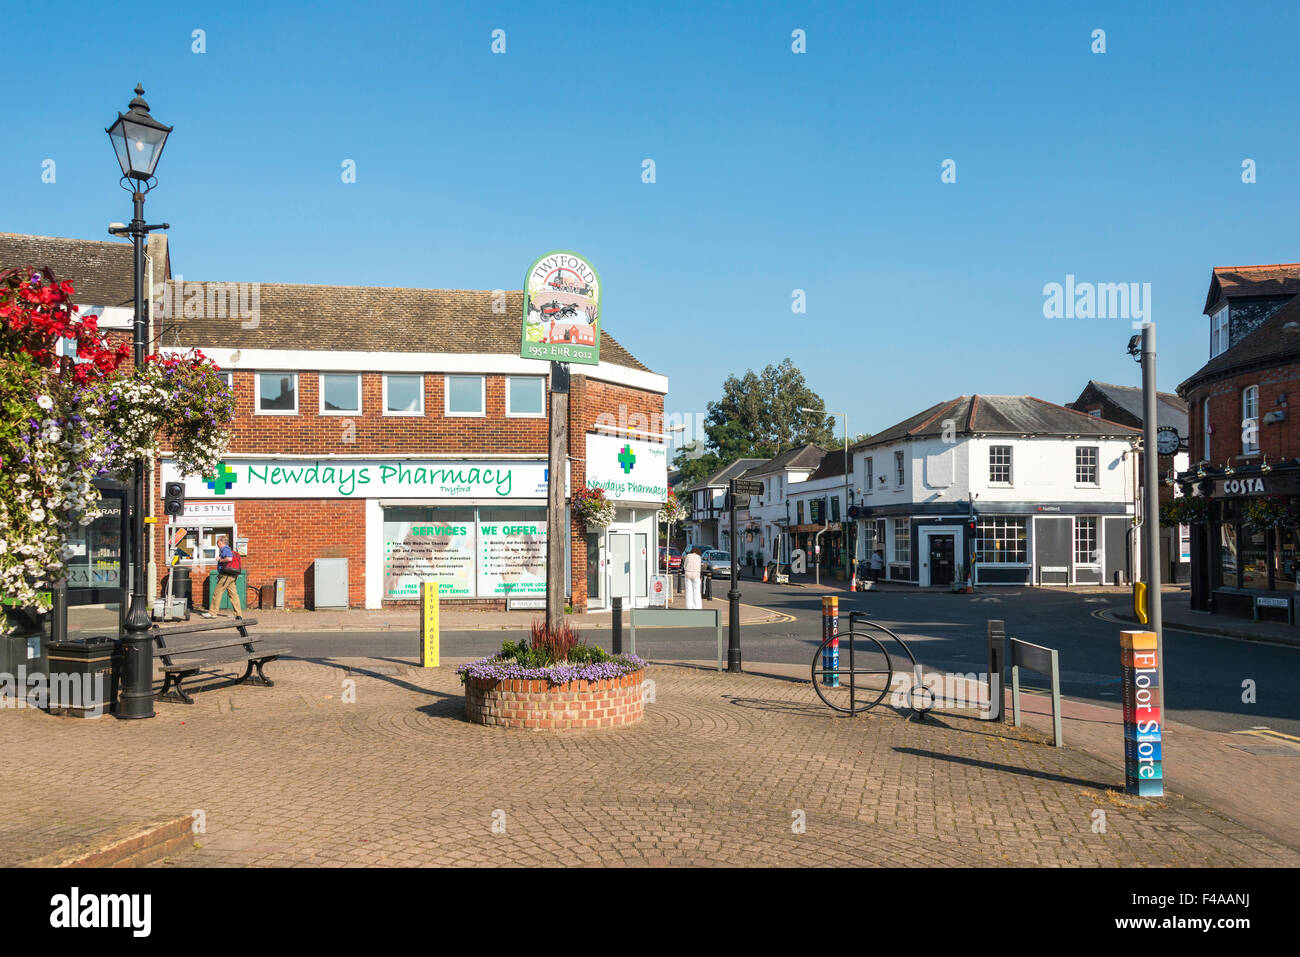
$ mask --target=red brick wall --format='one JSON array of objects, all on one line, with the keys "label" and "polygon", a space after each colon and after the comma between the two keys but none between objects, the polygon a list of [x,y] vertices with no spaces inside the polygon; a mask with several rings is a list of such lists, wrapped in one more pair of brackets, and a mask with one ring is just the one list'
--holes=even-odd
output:
[{"label": "red brick wall", "polygon": [[[486,417],[444,418],[444,376],[425,374],[425,415],[418,417],[382,416],[382,374],[362,373],[362,414],[351,416],[319,415],[319,375],[313,371],[298,373],[298,415],[254,415],[255,372],[235,371],[236,417],[231,452],[335,455],[456,454],[467,456],[510,452],[545,456],[547,452],[547,419],[505,416],[505,375],[486,376]],[[365,604],[365,517],[363,500],[261,500],[234,498],[239,536],[249,539],[249,585],[256,587],[284,576],[287,580],[286,602],[292,608],[311,604],[310,572],[314,557],[349,557],[349,604],[359,607]],[[573,375],[570,396],[570,444],[572,487],[581,486],[585,464],[585,435],[598,421],[656,432],[662,431],[663,395]],[[585,530],[576,521],[572,526],[571,569],[574,611],[586,609],[586,563]],[[164,569],[165,543],[162,535],[156,536],[156,562]],[[159,496],[153,513],[162,516],[160,475],[156,474]],[[355,442],[345,430],[348,419],[355,425]],[[201,585],[196,582],[196,601],[202,601]]]},{"label": "red brick wall", "polygon": [[592,729],[622,726],[640,721],[644,713],[644,669],[629,675],[598,681],[576,681],[553,686],[546,680],[511,679],[496,681],[472,678],[466,680],[466,714],[470,721],[481,724],[534,731]]},{"label": "red brick wall", "polygon": [[[1210,399],[1209,419],[1213,430],[1210,440],[1209,463],[1220,467],[1225,462],[1237,463],[1261,461],[1261,455],[1242,456],[1242,390],[1251,385],[1259,386],[1259,448],[1273,462],[1300,456],[1300,422],[1297,418],[1298,411],[1289,406],[1290,399],[1300,400],[1300,362],[1249,372],[1198,386],[1187,395],[1190,406],[1191,457],[1194,462],[1204,457],[1203,399]],[[1262,418],[1273,411],[1285,411],[1287,417],[1283,422],[1264,424]],[[1277,398],[1286,394],[1288,404],[1280,405]]]}]

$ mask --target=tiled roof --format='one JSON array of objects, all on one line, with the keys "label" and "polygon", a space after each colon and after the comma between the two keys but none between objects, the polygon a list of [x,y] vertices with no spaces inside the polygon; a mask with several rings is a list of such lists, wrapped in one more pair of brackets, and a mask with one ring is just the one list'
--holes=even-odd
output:
[{"label": "tiled roof", "polygon": [[812,443],[787,450],[769,460],[765,460],[748,470],[745,474],[766,474],[788,469],[816,469],[826,454],[826,450]]},{"label": "tiled roof", "polygon": [[1224,298],[1289,295],[1300,293],[1300,263],[1221,267],[1214,267],[1204,310],[1206,315]]},{"label": "tiled roof", "polygon": [[[520,348],[523,301],[523,291],[506,291],[504,309],[493,310],[495,292],[485,291],[263,283],[259,284],[260,316],[256,325],[233,318],[184,318],[177,315],[167,319],[159,341],[203,348],[264,349],[324,351],[487,353],[517,354]],[[600,361],[644,371],[650,371],[602,327]],[[195,281],[186,277],[187,288]]]},{"label": "tiled roof", "polygon": [[133,305],[133,263],[131,242],[99,241],[5,233],[0,233],[0,269],[27,266],[50,269],[59,280],[71,280],[75,288],[74,302],[90,305],[118,307]]},{"label": "tiled roof", "polygon": [[[1179,394],[1185,396],[1190,388],[1201,381],[1230,373],[1239,368],[1258,365],[1278,364],[1300,359],[1300,295],[1280,308],[1242,339],[1214,358],[1177,387]],[[1297,324],[1294,332],[1284,328],[1289,323]]]},{"label": "tiled roof", "polygon": [[[842,476],[845,474],[845,457],[842,449],[827,451],[819,466],[806,480],[811,482],[816,480]],[[853,457],[851,453],[848,457],[848,472],[853,473]]]},{"label": "tiled roof", "polygon": [[945,424],[950,423],[951,435],[991,434],[1004,435],[1060,435],[1133,436],[1138,430],[1105,420],[1030,396],[972,395],[941,402],[855,445],[854,449],[870,448],[914,438],[941,436],[946,431]]},{"label": "tiled roof", "polygon": [[[1124,386],[1090,380],[1089,385],[1137,420],[1142,421],[1145,412],[1142,389],[1134,386]],[[1176,394],[1157,392],[1157,427],[1169,427],[1178,429],[1181,434],[1186,434],[1188,425],[1188,406],[1186,401]]]}]

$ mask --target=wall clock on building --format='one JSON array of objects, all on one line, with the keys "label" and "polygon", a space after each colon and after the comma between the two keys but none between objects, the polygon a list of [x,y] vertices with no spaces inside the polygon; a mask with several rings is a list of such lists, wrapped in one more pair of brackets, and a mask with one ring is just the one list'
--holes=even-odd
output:
[{"label": "wall clock on building", "polygon": [[1160,455],[1173,455],[1181,448],[1181,439],[1176,428],[1168,427],[1162,427],[1157,430],[1157,450]]}]

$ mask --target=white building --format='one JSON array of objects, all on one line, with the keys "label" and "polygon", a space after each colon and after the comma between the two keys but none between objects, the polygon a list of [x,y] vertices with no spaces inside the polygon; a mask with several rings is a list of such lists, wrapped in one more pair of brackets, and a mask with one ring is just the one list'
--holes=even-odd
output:
[{"label": "white building", "polygon": [[969,564],[975,585],[1096,584],[1113,579],[1115,572],[1131,581],[1138,541],[1133,526],[1138,431],[1029,396],[975,395],[942,402],[854,446],[851,476],[856,557],[866,560],[875,549],[884,552],[884,579],[930,586],[958,581]]}]

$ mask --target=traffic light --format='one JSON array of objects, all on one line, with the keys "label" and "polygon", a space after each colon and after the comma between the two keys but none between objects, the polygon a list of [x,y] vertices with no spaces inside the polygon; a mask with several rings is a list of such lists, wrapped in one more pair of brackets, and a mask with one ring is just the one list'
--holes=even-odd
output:
[{"label": "traffic light", "polygon": [[182,517],[184,510],[184,503],[185,499],[184,486],[183,482],[166,482],[164,493],[164,514],[173,517]]}]

